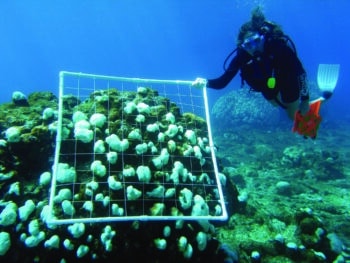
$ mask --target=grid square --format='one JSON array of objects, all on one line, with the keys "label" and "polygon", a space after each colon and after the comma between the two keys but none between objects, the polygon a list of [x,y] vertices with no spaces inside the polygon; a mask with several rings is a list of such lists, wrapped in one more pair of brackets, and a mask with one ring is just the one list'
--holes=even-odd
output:
[{"label": "grid square", "polygon": [[60,71],[58,127],[57,132],[55,157],[49,204],[51,216],[47,222],[55,224],[82,222],[92,223],[114,221],[143,220],[226,220],[227,216],[211,133],[206,88],[199,90],[192,87],[189,81],[128,78],[80,73]]}]

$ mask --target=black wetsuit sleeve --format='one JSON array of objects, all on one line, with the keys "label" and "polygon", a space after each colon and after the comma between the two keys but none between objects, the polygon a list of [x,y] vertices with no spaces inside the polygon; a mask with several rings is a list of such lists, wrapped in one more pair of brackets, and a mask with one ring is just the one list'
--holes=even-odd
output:
[{"label": "black wetsuit sleeve", "polygon": [[291,75],[294,75],[297,80],[297,83],[301,100],[308,100],[309,98],[309,91],[306,72],[300,60],[295,52],[288,46],[283,45],[282,52],[282,63],[289,68],[286,69],[286,71],[289,71]]},{"label": "black wetsuit sleeve", "polygon": [[299,81],[300,97],[300,98],[302,101],[309,100],[309,90],[306,77],[306,73],[302,73],[304,74],[300,74],[298,79]]},{"label": "black wetsuit sleeve", "polygon": [[236,55],[232,60],[229,65],[229,66],[225,72],[219,77],[214,79],[208,79],[207,82],[207,87],[215,89],[220,89],[225,88],[234,77],[235,77],[244,61],[244,57],[245,57],[243,53],[238,51]]},{"label": "black wetsuit sleeve", "polygon": [[303,100],[309,100],[309,91],[307,79],[307,75],[302,63],[298,57],[294,52],[291,56],[292,56],[292,60],[294,61],[295,69],[295,73],[297,80],[299,90],[300,94],[300,99]]}]

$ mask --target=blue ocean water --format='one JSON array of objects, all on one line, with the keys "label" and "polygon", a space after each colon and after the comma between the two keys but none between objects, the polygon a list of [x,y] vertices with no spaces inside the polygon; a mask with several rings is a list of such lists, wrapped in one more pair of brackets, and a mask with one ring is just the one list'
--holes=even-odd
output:
[{"label": "blue ocean water", "polygon": [[[280,24],[286,33],[291,36],[297,47],[298,53],[305,66],[310,81],[316,81],[318,63],[338,63],[342,66],[334,98],[328,104],[335,116],[348,111],[346,105],[348,94],[349,77],[346,75],[349,40],[346,28],[350,2],[346,0],[311,0],[307,1],[293,0],[284,1],[280,0],[252,1],[243,0],[199,1],[163,1],[159,0],[141,1],[78,1],[13,1],[5,0],[0,2],[0,34],[3,38],[0,42],[0,75],[1,103],[10,101],[12,92],[18,90],[28,94],[34,91],[51,91],[58,94],[58,72],[62,70],[131,77],[192,80],[199,76],[209,78],[215,77],[222,73],[222,63],[228,53],[234,48],[236,36],[240,25],[249,19],[252,8],[258,4],[262,5],[267,18]],[[213,102],[219,97],[240,84],[238,76],[227,89],[220,91],[210,91],[210,97]]]}]

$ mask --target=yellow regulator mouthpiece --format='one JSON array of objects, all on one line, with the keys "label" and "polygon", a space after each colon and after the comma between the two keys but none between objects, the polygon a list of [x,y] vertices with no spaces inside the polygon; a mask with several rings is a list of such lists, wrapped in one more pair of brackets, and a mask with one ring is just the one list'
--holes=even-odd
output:
[{"label": "yellow regulator mouthpiece", "polygon": [[268,77],[267,84],[268,88],[270,89],[274,89],[276,84],[276,79],[274,77],[270,77],[269,79]]}]

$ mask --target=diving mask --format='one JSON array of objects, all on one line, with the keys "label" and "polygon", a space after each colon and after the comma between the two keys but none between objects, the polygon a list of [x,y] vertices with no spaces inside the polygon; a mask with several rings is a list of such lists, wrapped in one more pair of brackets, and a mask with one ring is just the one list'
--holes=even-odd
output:
[{"label": "diving mask", "polygon": [[265,41],[264,36],[257,33],[245,39],[241,46],[242,48],[252,56],[256,55],[257,53],[261,53],[263,50]]}]

